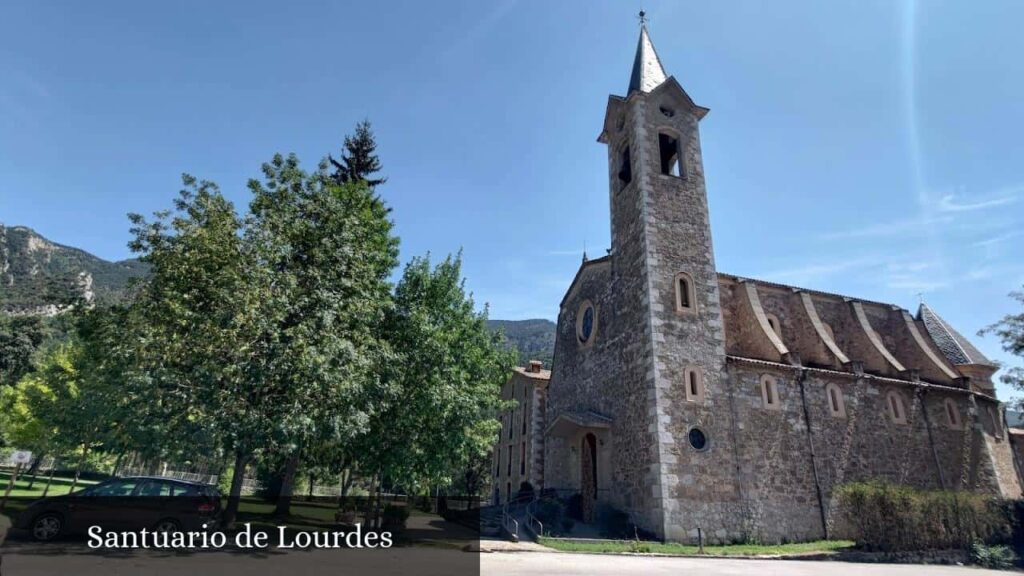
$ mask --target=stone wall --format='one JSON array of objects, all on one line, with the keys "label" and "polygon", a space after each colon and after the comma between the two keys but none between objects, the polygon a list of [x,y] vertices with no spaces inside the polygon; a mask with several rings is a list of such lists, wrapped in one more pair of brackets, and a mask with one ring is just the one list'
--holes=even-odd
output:
[{"label": "stone wall", "polygon": [[[741,494],[746,504],[735,508],[751,540],[770,542],[814,539],[824,536],[818,488],[832,537],[842,533],[834,488],[848,482],[882,480],[928,489],[947,488],[976,490],[997,495],[1019,483],[996,477],[1013,473],[1013,459],[999,457],[1000,452],[1009,452],[1009,442],[997,440],[982,422],[975,423],[969,394],[958,391],[931,390],[921,393],[908,382],[815,370],[806,371],[801,398],[800,368],[731,360],[729,374],[735,400],[737,429],[734,450],[739,466]],[[760,387],[761,375],[770,374],[777,378],[781,407],[777,410],[764,409]],[[891,390],[901,394],[906,401],[907,423],[897,425],[890,416],[886,398]],[[842,389],[845,416],[833,416],[825,386],[833,382]],[[945,399],[952,399],[959,413],[961,425],[953,428],[946,417]],[[989,452],[996,453],[994,470]]]},{"label": "stone wall", "polygon": [[[493,486],[498,489],[497,502],[504,502],[510,494],[513,498],[518,492],[523,482],[529,482],[535,489],[540,488],[543,480],[543,413],[546,403],[545,380],[526,376],[518,368],[502,387],[501,398],[506,401],[514,401],[514,405],[500,414],[501,429],[498,439],[492,450],[492,460]],[[524,459],[522,450],[525,444],[526,454]],[[511,469],[509,465],[509,454],[511,454]]]}]

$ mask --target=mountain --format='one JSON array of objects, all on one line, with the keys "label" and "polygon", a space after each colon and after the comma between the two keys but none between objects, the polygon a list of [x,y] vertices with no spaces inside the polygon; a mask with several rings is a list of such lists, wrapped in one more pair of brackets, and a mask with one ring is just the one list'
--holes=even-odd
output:
[{"label": "mountain", "polygon": [[518,361],[520,365],[525,365],[530,360],[542,360],[546,368],[551,368],[555,336],[556,324],[550,320],[542,319],[531,319],[527,320],[489,320],[488,325],[491,330],[502,330],[511,348],[517,349],[519,357]]},{"label": "mountain", "polygon": [[[62,306],[83,297],[100,303],[116,302],[126,295],[132,279],[145,276],[149,266],[135,259],[112,262],[97,257],[83,250],[52,242],[30,228],[22,226],[5,226],[0,223],[0,312],[25,312],[53,314]],[[550,369],[553,353],[556,324],[546,319],[523,320],[488,320],[489,329],[503,332],[510,348],[517,350],[519,364],[524,365],[530,360],[541,360]]]},{"label": "mountain", "polygon": [[0,223],[0,311],[53,313],[60,307],[79,298],[105,303],[117,301],[125,295],[131,279],[146,275],[149,266],[135,259],[113,262],[106,261],[80,249],[54,243],[28,227],[20,226],[5,226]]}]

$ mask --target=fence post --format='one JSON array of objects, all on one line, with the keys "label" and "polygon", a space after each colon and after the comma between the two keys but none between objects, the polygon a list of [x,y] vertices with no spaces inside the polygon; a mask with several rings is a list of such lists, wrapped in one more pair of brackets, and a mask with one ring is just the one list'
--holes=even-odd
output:
[{"label": "fence post", "polygon": [[0,511],[4,510],[9,496],[14,486],[17,479],[18,474],[21,468],[21,464],[19,461],[15,466],[6,489],[2,500],[0,500]]}]

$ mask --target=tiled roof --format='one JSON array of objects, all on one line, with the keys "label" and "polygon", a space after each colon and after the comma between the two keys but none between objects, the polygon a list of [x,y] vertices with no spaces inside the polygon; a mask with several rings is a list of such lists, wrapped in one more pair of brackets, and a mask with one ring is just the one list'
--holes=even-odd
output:
[{"label": "tiled roof", "polygon": [[528,378],[547,381],[550,380],[551,374],[550,370],[542,369],[538,372],[531,372],[528,367],[515,367],[513,371],[523,376]]},{"label": "tiled roof", "polygon": [[941,352],[953,365],[976,364],[995,366],[995,364],[986,357],[965,338],[948,324],[923,302],[918,309],[917,319],[922,321],[927,331]]},{"label": "tiled roof", "polygon": [[718,272],[718,277],[738,281],[745,281],[752,282],[758,285],[767,286],[794,291],[799,291],[824,296],[833,297],[846,300],[855,300],[860,302],[888,307],[902,308],[893,304],[853,297],[841,294],[801,287],[753,278]]}]

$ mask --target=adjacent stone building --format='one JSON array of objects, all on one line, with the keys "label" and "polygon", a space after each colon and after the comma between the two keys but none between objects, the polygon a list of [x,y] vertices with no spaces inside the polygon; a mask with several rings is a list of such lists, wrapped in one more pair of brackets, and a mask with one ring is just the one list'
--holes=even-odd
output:
[{"label": "adjacent stone building", "polygon": [[996,367],[925,304],[914,315],[898,306],[720,273],[715,266],[698,126],[709,110],[695,103],[675,78],[666,75],[646,29],[642,27],[627,96],[610,96],[599,141],[607,146],[612,247],[604,257],[584,261],[560,304],[551,382],[520,369],[505,388],[506,398],[526,398],[503,430],[494,465],[501,500],[514,493],[520,480],[528,479],[533,486],[582,493],[584,520],[597,520],[605,508],[626,512],[637,525],[666,540],[694,541],[700,528],[708,541],[773,541],[815,539],[837,533],[835,487],[849,481],[881,479],[922,487],[974,490],[1010,497],[1021,496],[1020,478],[991,379]]},{"label": "adjacent stone building", "polygon": [[493,449],[493,504],[501,504],[516,496],[526,482],[532,487],[540,487],[543,477],[544,429],[547,388],[550,377],[550,371],[543,369],[541,361],[530,361],[529,366],[515,368],[512,376],[502,388],[501,397],[504,401],[511,401],[512,407],[500,414],[501,430],[499,438]]}]

